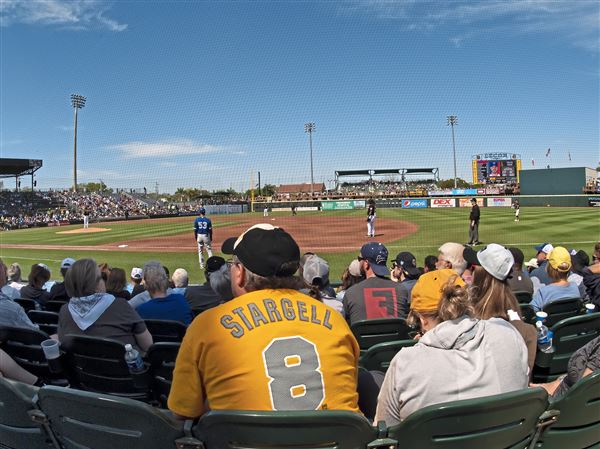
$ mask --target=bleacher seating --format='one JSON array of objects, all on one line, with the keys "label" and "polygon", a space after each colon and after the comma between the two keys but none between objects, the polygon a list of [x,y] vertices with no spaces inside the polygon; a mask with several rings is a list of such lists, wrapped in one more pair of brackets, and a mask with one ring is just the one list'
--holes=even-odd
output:
[{"label": "bleacher seating", "polygon": [[416,340],[412,339],[400,340],[380,343],[370,347],[360,358],[359,365],[370,371],[377,371],[386,372],[389,366],[391,361],[394,357],[402,348],[414,346],[416,344]]},{"label": "bleacher seating", "polygon": [[55,312],[35,310],[30,310],[27,314],[31,321],[39,326],[40,330],[44,332],[49,335],[52,335],[57,333],[59,314]]},{"label": "bleacher seating", "polygon": [[169,320],[148,319],[144,320],[148,330],[152,336],[154,342],[181,342],[186,332],[187,328],[183,323],[177,321]]},{"label": "bleacher seating", "polygon": [[582,314],[584,311],[584,307],[580,297],[568,298],[553,301],[545,305],[542,310],[549,315],[545,321],[545,325],[550,328],[555,324],[564,319],[576,316]]}]

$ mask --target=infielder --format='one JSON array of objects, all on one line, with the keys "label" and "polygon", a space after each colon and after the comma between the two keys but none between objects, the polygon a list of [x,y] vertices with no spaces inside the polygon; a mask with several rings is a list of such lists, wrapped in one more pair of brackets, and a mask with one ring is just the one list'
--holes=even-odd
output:
[{"label": "infielder", "polygon": [[519,222],[520,220],[520,204],[518,200],[515,200],[513,207],[515,211],[515,222]]},{"label": "infielder", "polygon": [[212,242],[212,223],[210,219],[205,217],[206,211],[204,208],[200,208],[199,211],[200,216],[195,219],[194,228],[195,239],[197,243],[198,252],[200,268],[204,269],[203,249],[206,248],[208,258],[212,257],[211,240]]},{"label": "infielder", "polygon": [[375,202],[371,199],[368,204],[369,204],[367,210],[367,230],[368,232],[367,236],[370,237],[375,237],[375,229],[376,209]]}]

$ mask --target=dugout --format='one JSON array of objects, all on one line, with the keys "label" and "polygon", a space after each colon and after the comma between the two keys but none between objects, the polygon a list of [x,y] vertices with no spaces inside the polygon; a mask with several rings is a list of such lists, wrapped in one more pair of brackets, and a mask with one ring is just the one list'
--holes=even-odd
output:
[{"label": "dugout", "polygon": [[595,181],[597,177],[597,173],[595,169],[584,167],[570,167],[566,168],[549,168],[543,169],[521,170],[520,175],[520,191],[521,195],[573,195],[582,194],[585,188],[591,181]]},{"label": "dugout", "polygon": [[43,164],[43,160],[24,159],[0,158],[0,179],[9,178],[15,178],[15,188],[17,192],[20,188],[20,177],[31,175],[31,188],[33,192],[35,184],[34,177],[34,173],[41,168]]}]

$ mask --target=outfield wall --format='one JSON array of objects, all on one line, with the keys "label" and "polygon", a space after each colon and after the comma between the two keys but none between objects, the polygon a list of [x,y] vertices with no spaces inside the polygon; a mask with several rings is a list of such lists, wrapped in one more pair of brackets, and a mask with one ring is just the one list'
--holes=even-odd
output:
[{"label": "outfield wall", "polygon": [[[522,207],[600,207],[600,194],[597,195],[540,195],[498,196],[476,197],[479,207],[511,207],[516,199]],[[434,208],[455,208],[460,207],[464,208],[471,207],[470,201],[471,197],[441,197],[419,198],[385,198],[375,199],[377,207],[384,208],[404,208],[411,209]],[[291,205],[295,203],[298,212],[303,209],[308,210],[347,210],[366,209],[366,200],[349,200],[324,200],[316,202],[301,201],[297,202],[271,202],[254,203],[254,211],[261,211],[266,207],[272,210],[291,211]]]}]

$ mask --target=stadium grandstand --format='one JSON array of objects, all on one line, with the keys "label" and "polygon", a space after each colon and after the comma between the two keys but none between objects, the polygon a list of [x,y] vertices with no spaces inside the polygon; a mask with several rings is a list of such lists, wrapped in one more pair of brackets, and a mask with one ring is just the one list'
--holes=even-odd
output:
[{"label": "stadium grandstand", "polygon": [[427,196],[429,191],[438,189],[437,184],[439,180],[439,168],[400,168],[398,169],[340,170],[335,172],[335,186],[331,192],[343,195],[360,196],[390,197],[407,196],[416,197]]}]

